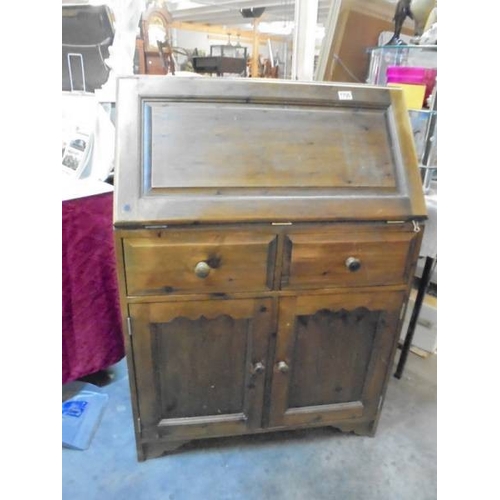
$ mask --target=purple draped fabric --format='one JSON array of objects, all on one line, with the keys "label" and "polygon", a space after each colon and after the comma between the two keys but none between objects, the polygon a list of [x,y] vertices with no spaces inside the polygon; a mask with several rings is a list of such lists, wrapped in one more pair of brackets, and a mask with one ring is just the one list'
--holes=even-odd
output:
[{"label": "purple draped fabric", "polygon": [[62,205],[62,329],[62,378],[63,384],[106,368],[122,359],[125,355],[120,313],[112,223],[113,192],[66,201]]}]

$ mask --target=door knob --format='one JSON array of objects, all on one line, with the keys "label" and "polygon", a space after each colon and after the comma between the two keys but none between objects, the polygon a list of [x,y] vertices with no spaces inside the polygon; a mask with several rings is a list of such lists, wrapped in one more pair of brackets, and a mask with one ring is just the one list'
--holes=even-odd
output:
[{"label": "door knob", "polygon": [[279,371],[282,373],[286,373],[289,371],[289,367],[286,362],[282,361],[280,361],[277,366]]},{"label": "door knob", "polygon": [[208,265],[208,263],[204,261],[201,261],[196,264],[194,271],[197,277],[202,278],[206,278],[209,274],[212,268]]},{"label": "door knob", "polygon": [[346,259],[345,264],[348,270],[352,272],[358,271],[361,267],[361,263],[360,259],[354,257],[350,257]]},{"label": "door knob", "polygon": [[264,364],[261,362],[256,362],[252,367],[251,372],[252,376],[254,374],[259,374],[264,372],[265,368]]}]

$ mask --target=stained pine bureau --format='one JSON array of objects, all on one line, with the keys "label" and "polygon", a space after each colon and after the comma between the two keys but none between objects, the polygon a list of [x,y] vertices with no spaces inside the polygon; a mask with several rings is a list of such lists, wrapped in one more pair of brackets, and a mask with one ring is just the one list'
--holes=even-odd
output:
[{"label": "stained pine bureau", "polygon": [[426,212],[409,120],[400,89],[357,85],[214,78],[142,77],[125,77],[118,81],[114,224],[121,300],[138,459],[143,460],[171,451],[192,440],[322,426],[373,436],[379,419],[422,236]]}]

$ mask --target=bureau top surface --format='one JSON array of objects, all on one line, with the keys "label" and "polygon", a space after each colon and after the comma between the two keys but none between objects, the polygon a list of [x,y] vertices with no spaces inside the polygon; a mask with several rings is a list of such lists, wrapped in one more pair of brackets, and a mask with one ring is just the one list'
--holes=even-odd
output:
[{"label": "bureau top surface", "polygon": [[411,128],[402,93],[399,89],[362,85],[296,82],[275,80],[210,78],[186,78],[144,76],[122,78],[118,81],[114,224],[118,226],[141,224],[169,223],[346,220],[373,220],[423,218],[426,212]]}]

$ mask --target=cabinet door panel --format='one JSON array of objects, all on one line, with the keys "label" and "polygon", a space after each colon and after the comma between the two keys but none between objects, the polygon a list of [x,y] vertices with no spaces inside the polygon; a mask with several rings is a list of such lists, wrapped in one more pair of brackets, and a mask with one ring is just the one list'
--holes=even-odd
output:
[{"label": "cabinet door panel", "polygon": [[209,436],[228,431],[238,433],[260,426],[262,410],[264,376],[262,368],[254,370],[258,363],[265,363],[268,339],[271,326],[272,299],[255,300],[197,301],[179,303],[141,304],[130,305],[133,332],[132,341],[135,364],[141,426],[141,436],[146,439],[166,435],[182,437]]},{"label": "cabinet door panel", "polygon": [[[293,357],[294,368],[290,373],[289,405],[294,408],[338,403],[361,400],[364,378],[370,357],[377,325],[379,320],[380,312],[372,312],[364,308],[359,308],[349,313],[344,310],[336,312],[323,309],[312,315],[302,315],[296,317],[296,336]],[[333,383],[318,383],[318,381],[330,381]]]},{"label": "cabinet door panel", "polygon": [[158,368],[156,372],[158,389],[161,395],[161,414],[173,418],[182,418],[224,414],[232,414],[241,412],[243,408],[245,373],[241,368],[245,365],[248,323],[248,319],[233,319],[228,314],[211,319],[202,317],[194,321],[186,318],[177,318],[166,324],[158,323],[153,326],[153,344]]},{"label": "cabinet door panel", "polygon": [[299,425],[322,422],[331,423],[344,419],[375,416],[397,333],[398,314],[402,305],[403,294],[399,292],[383,292],[379,293],[354,293],[282,298],[280,303],[278,336],[273,371],[270,418],[270,426]]}]

